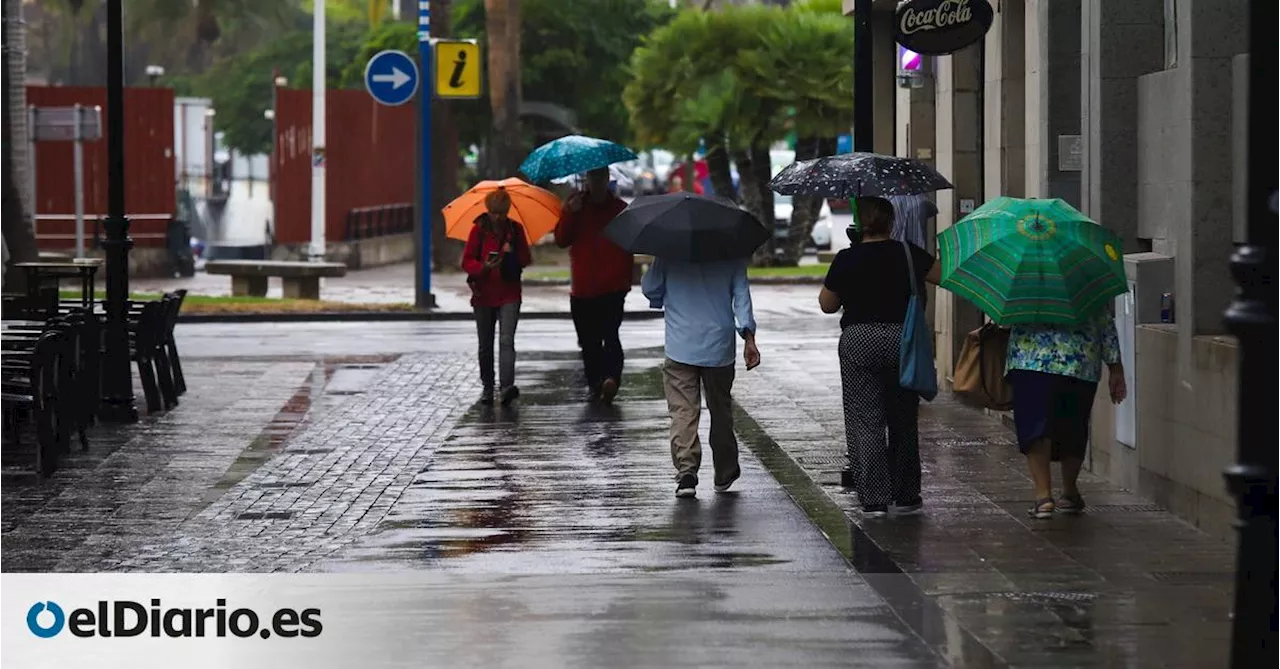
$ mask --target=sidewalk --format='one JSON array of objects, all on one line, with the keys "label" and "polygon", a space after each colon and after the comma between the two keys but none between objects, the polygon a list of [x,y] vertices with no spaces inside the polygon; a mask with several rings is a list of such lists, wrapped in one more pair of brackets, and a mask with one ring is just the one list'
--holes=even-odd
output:
[{"label": "sidewalk", "polygon": [[[778,456],[772,471],[785,480],[788,471],[803,472],[803,480],[788,489],[839,547],[842,543],[856,567],[878,574],[868,579],[887,599],[904,598],[922,636],[964,634],[1013,666],[1121,666],[1222,667],[1228,654],[1235,550],[1156,506],[1085,472],[1080,485],[1089,506],[1085,515],[1036,522],[1024,514],[1030,503],[1030,480],[1010,429],[945,394],[922,407],[920,422],[925,514],[918,517],[865,521],[856,510],[856,497],[838,486],[844,460],[844,430],[834,343],[826,350],[801,345],[774,352],[758,374],[740,374],[734,397],[766,435]],[[932,628],[951,620],[959,630]]]}]

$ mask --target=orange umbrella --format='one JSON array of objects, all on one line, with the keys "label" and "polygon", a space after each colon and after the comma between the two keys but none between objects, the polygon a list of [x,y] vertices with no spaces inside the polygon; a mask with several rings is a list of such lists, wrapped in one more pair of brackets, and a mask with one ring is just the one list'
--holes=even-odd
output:
[{"label": "orange umbrella", "polygon": [[560,200],[555,194],[527,183],[517,178],[510,178],[499,181],[482,181],[443,208],[447,237],[464,241],[468,239],[476,218],[486,212],[484,201],[486,196],[500,187],[506,190],[511,200],[510,218],[521,223],[531,245],[553,230],[560,217],[561,209]]}]

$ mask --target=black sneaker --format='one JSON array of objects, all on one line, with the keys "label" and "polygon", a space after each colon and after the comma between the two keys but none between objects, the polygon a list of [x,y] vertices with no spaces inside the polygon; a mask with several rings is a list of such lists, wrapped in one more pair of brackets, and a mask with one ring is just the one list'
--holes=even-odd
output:
[{"label": "black sneaker", "polygon": [[863,513],[864,517],[873,519],[886,517],[888,514],[888,509],[887,505],[863,505]]},{"label": "black sneaker", "polygon": [[890,506],[890,511],[896,515],[915,515],[922,512],[923,504],[923,499],[918,496],[913,499],[902,502],[896,502]]},{"label": "black sneaker", "polygon": [[692,498],[696,496],[696,489],[698,484],[698,480],[696,476],[692,474],[685,474],[679,479],[676,491],[676,497],[681,498]]},{"label": "black sneaker", "polygon": [[501,401],[504,406],[509,404],[520,396],[520,392],[518,387],[513,385],[504,389],[501,394]]},{"label": "black sneaker", "polygon": [[740,478],[741,472],[740,467],[736,467],[723,479],[717,478],[714,484],[714,488],[715,492],[727,492],[736,480]]},{"label": "black sneaker", "polygon": [[490,406],[494,404],[494,391],[492,388],[488,388],[483,391],[479,401],[481,405]]}]

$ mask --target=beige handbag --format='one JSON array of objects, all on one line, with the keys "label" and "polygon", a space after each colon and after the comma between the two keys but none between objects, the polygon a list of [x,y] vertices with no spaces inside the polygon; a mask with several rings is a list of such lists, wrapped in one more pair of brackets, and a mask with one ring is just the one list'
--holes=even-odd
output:
[{"label": "beige handbag", "polygon": [[988,409],[1006,411],[1012,408],[1012,388],[1005,377],[1005,368],[1010,331],[993,323],[988,323],[968,333],[957,363],[953,378],[953,391],[973,399]]}]

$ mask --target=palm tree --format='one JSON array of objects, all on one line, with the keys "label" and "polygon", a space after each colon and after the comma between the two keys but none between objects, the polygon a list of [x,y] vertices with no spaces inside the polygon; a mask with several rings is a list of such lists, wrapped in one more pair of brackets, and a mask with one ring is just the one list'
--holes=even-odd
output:
[{"label": "palm tree", "polygon": [[498,178],[515,175],[523,154],[519,117],[519,111],[522,99],[520,59],[521,31],[520,6],[519,0],[485,0],[488,59],[489,93],[493,124],[487,159],[489,176]]},{"label": "palm tree", "polygon": [[[173,37],[178,36],[185,46],[184,63],[195,71],[201,71],[209,65],[212,49],[222,36],[227,25],[254,24],[260,25],[279,24],[299,8],[296,0],[125,0],[127,27],[131,35],[136,35],[144,41],[157,44],[173,43]],[[75,2],[84,0],[63,0],[67,2]]]},{"label": "palm tree", "polygon": [[[2,229],[4,244],[8,252],[8,264],[38,259],[38,251],[35,240],[31,201],[32,196],[27,187],[29,181],[28,130],[26,121],[25,68],[26,43],[21,0],[3,0],[4,41],[2,65],[8,82],[3,88],[3,196]],[[24,276],[5,270],[5,282],[11,290],[24,289]]]}]

